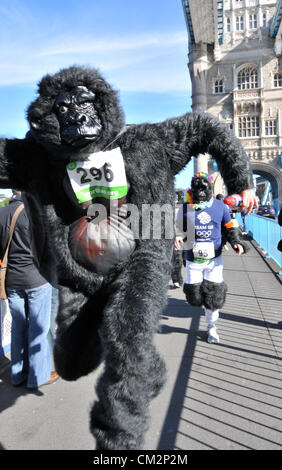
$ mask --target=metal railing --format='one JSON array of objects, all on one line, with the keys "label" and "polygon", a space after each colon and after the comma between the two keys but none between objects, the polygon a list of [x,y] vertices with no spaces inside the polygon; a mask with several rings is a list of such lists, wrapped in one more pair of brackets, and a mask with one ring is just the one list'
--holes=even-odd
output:
[{"label": "metal railing", "polygon": [[[268,257],[272,258],[279,266],[282,270],[282,253],[277,248],[278,243],[282,238],[282,227],[278,224],[276,220],[271,219],[253,214],[249,214],[245,219],[245,231],[249,233],[249,234],[267,254],[267,258]],[[243,224],[242,219],[239,213],[235,215],[241,227]],[[280,275],[282,272],[280,269]]]}]

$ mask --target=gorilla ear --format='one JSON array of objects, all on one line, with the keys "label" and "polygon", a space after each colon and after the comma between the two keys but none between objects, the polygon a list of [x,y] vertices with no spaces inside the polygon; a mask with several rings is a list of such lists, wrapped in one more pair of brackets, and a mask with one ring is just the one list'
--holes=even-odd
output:
[{"label": "gorilla ear", "polygon": [[34,118],[30,120],[30,123],[31,127],[35,130],[39,130],[41,126],[40,123],[40,119],[39,119]]}]

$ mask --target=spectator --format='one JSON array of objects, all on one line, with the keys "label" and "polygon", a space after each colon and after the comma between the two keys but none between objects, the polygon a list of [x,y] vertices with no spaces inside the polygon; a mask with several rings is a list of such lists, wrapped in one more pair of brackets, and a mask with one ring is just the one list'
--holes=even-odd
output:
[{"label": "spectator", "polygon": [[173,253],[172,262],[172,272],[171,276],[174,288],[180,288],[183,284],[182,268],[183,264],[182,251],[174,249]]},{"label": "spectator", "polygon": [[[12,384],[16,386],[25,384],[30,389],[35,389],[44,384],[53,383],[59,376],[52,368],[52,357],[48,343],[47,336],[50,326],[51,304],[51,285],[39,274],[31,249],[31,243],[28,218],[24,208],[18,217],[9,250],[6,278],[6,290],[12,319],[11,336],[11,376]],[[8,206],[0,209],[0,255],[2,259],[8,241],[11,219],[17,207],[23,203],[20,191],[13,190],[13,195]]]},{"label": "spectator", "polygon": [[59,291],[56,287],[52,287],[52,291],[51,300],[52,298],[51,305],[51,309],[50,328],[47,336],[49,345],[51,351],[53,351],[54,347],[56,330],[56,319],[58,311],[59,303]]},{"label": "spectator", "polygon": [[[228,251],[229,249],[227,243],[227,239],[224,233],[224,223],[222,223],[222,247],[224,251]],[[220,193],[218,195],[217,193],[216,199],[221,200],[223,203],[224,199],[224,195]],[[231,212],[228,206],[227,206],[231,217],[232,211]]]},{"label": "spectator", "polygon": [[[278,223],[281,227],[282,225],[282,209],[281,207],[278,217]],[[277,248],[281,253],[282,251],[282,238],[278,243]]]}]

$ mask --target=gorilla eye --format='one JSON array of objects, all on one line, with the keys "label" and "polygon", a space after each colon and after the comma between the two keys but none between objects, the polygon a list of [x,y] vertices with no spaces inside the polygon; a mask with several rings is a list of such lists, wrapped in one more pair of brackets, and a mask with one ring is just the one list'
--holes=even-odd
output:
[{"label": "gorilla eye", "polygon": [[60,113],[66,113],[68,110],[67,106],[63,105],[60,105],[59,108],[58,107]]},{"label": "gorilla eye", "polygon": [[92,103],[88,101],[86,102],[84,102],[80,104],[80,107],[85,108],[89,107]]}]

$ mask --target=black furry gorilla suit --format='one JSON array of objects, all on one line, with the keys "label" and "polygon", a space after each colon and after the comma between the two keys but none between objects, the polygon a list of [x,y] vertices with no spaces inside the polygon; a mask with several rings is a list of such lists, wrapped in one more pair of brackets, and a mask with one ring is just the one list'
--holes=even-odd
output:
[{"label": "black furry gorilla suit", "polygon": [[[91,372],[104,360],[104,370],[97,386],[98,401],[94,404],[91,414],[91,430],[96,439],[98,449],[137,449],[141,447],[146,426],[150,400],[157,395],[165,379],[165,367],[153,344],[153,337],[166,302],[168,282],[170,278],[173,236],[168,240],[163,236],[158,239],[137,239],[134,251],[104,273],[86,267],[74,259],[69,242],[70,228],[77,219],[86,216],[86,211],[79,206],[66,188],[66,166],[70,161],[83,160],[93,152],[120,147],[124,161],[129,190],[125,200],[141,209],[143,204],[169,204],[174,208],[174,177],[194,155],[208,152],[215,158],[230,194],[250,188],[250,176],[248,159],[240,143],[215,119],[207,114],[198,115],[190,113],[155,124],[132,125],[116,139],[124,125],[124,116],[119,104],[117,94],[95,69],[74,66],[44,77],[39,84],[39,97],[28,107],[27,115],[31,128],[24,139],[0,139],[0,187],[20,189],[25,192],[39,266],[42,273],[51,283],[58,283],[60,291],[60,305],[57,321],[57,336],[54,354],[57,372],[66,380],[74,380]],[[64,128],[63,113],[67,113],[77,99],[80,108],[91,106],[96,120],[92,134],[84,139],[81,129],[87,116],[72,119],[71,128]],[[68,131],[80,134],[80,140],[68,139]],[[60,93],[66,93],[67,99],[59,100]]]}]

